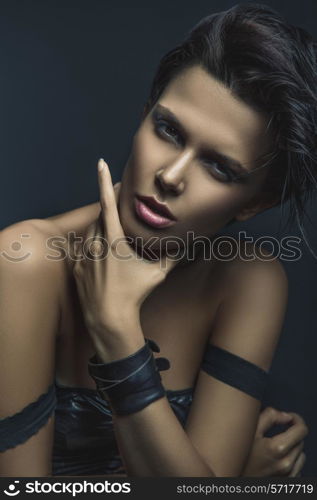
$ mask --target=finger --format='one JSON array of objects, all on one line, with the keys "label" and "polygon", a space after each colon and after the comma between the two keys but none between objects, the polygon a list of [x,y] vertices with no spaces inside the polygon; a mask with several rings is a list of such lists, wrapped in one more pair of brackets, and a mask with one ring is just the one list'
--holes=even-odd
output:
[{"label": "finger", "polygon": [[[104,233],[104,226],[103,219],[102,210],[100,210],[95,228],[95,236],[99,235],[101,238]],[[114,184],[113,188],[115,195],[116,201],[117,207],[118,205],[121,187],[121,182],[116,182],[116,184]]]},{"label": "finger", "polygon": [[83,250],[82,252],[83,243],[84,242],[80,241],[73,240],[72,242],[71,240],[70,253],[70,257],[73,264],[73,265],[77,262],[82,260],[83,258]]},{"label": "finger", "polygon": [[94,260],[98,259],[103,254],[104,254],[103,250],[105,246],[105,241],[102,237],[99,230],[97,230],[98,220],[94,220],[90,225],[88,225],[80,241],[73,241],[73,255],[72,260],[79,262],[84,267],[88,260]]},{"label": "finger", "polygon": [[115,195],[117,206],[118,204],[120,194],[121,186],[121,182],[117,182],[113,187]]},{"label": "finger", "polygon": [[100,199],[104,236],[114,238],[112,239],[123,237],[123,231],[120,222],[117,208],[115,192],[113,187],[110,170],[106,162],[101,158],[98,163],[98,175]]},{"label": "finger", "polygon": [[296,477],[300,476],[300,473],[306,461],[306,456],[304,452],[302,452],[298,457],[295,462],[291,472],[289,475],[291,477]]},{"label": "finger", "polygon": [[307,426],[303,423],[296,423],[289,428],[285,431],[273,437],[272,439],[277,449],[284,450],[284,453],[286,453],[290,450],[307,436]]},{"label": "finger", "polygon": [[78,236],[75,233],[71,235],[69,243],[70,243],[69,251],[70,261],[71,259],[73,265],[77,264],[77,263],[81,264],[84,260],[85,258],[83,248],[85,240],[85,231],[82,235]]},{"label": "finger", "polygon": [[303,443],[301,443],[301,444],[295,447],[288,453],[284,456],[278,460],[275,460],[275,464],[274,468],[277,473],[280,474],[285,475],[289,475],[291,472],[295,462],[302,451],[303,447]]},{"label": "finger", "polygon": [[84,244],[89,238],[90,238],[96,235],[97,232],[98,234],[98,219],[95,219],[87,228],[85,234]]},{"label": "finger", "polygon": [[89,260],[94,259],[96,255],[94,254],[98,253],[99,244],[99,240],[96,236],[98,221],[94,220],[87,228],[85,232],[85,235],[83,240],[82,251],[84,258]]},{"label": "finger", "polygon": [[[101,210],[99,214],[97,222],[96,227],[95,235],[103,236],[104,232],[103,215]],[[120,194],[121,186],[121,182],[117,182],[113,187],[114,190],[117,207],[118,207],[119,198]]]},{"label": "finger", "polygon": [[[302,416],[294,412],[289,412],[289,413],[292,417],[293,421],[295,424],[299,423],[305,425],[307,425],[306,424]],[[307,430],[308,432],[308,427]]]},{"label": "finger", "polygon": [[99,233],[101,232],[97,230],[98,224],[96,224],[96,228],[94,234],[88,237],[85,244],[85,251],[86,257],[90,260],[98,261],[102,260],[106,257],[108,248],[106,239]]},{"label": "finger", "polygon": [[294,446],[289,452],[286,456],[287,457],[289,457],[294,463],[296,460],[303,450],[304,446],[304,441],[301,441],[301,442]]},{"label": "finger", "polygon": [[259,417],[257,429],[257,434],[264,435],[273,425],[280,424],[286,424],[292,421],[292,416],[289,414],[276,409],[272,407],[267,407],[260,413]]}]

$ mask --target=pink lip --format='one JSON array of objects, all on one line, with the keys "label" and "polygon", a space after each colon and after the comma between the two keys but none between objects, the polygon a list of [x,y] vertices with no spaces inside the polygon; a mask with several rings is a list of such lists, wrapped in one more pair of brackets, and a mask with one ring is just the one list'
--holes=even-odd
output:
[{"label": "pink lip", "polygon": [[175,220],[171,220],[171,219],[155,212],[148,206],[142,201],[135,197],[135,209],[137,214],[139,218],[151,226],[159,228],[171,226],[175,223]]},{"label": "pink lip", "polygon": [[168,208],[166,204],[159,202],[155,197],[136,194],[136,197],[148,207],[156,213],[158,213],[163,216],[171,220],[176,220],[175,216],[174,216]]}]

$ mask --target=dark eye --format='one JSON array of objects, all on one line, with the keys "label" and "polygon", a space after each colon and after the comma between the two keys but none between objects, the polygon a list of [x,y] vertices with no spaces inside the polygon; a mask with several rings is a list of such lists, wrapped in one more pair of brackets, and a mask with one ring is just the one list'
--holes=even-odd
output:
[{"label": "dark eye", "polygon": [[212,175],[222,182],[232,182],[236,179],[234,174],[227,166],[223,165],[216,161],[207,161],[209,162],[204,162],[204,165],[206,165],[208,170],[210,170]]},{"label": "dark eye", "polygon": [[155,128],[161,137],[171,139],[176,143],[180,143],[182,139],[179,133],[176,128],[171,125],[167,122],[163,121],[157,121],[155,124]]}]

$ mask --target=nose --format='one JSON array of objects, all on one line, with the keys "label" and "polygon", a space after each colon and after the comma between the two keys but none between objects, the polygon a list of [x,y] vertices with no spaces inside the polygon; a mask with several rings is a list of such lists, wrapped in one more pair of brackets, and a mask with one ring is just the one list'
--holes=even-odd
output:
[{"label": "nose", "polygon": [[189,166],[191,158],[191,153],[186,153],[181,155],[180,155],[172,162],[168,166],[160,168],[156,173],[155,178],[156,182],[159,186],[161,188],[165,190],[169,190],[176,194],[182,193],[185,187],[185,179],[184,181],[185,173]]}]

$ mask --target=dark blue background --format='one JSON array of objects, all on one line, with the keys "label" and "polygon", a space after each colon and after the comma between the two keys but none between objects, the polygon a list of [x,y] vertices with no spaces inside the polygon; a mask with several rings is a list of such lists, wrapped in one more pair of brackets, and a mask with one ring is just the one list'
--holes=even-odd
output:
[{"label": "dark blue background", "polygon": [[[95,0],[77,1],[12,1],[0,1],[0,83],[1,115],[0,152],[1,166],[0,229],[22,219],[47,217],[98,200],[96,161],[102,155],[110,164],[114,183],[119,179],[129,152],[131,137],[137,126],[155,69],[161,56],[182,39],[190,28],[205,15],[228,8],[238,2],[225,1],[196,0],[186,5],[184,1],[136,2],[120,2]],[[317,376],[317,292],[316,279],[317,261],[303,243],[300,247],[303,256],[296,262],[284,262],[289,279],[290,291],[288,309],[281,338],[272,367],[272,376],[266,403],[285,410],[298,412],[303,415],[310,428],[310,433],[306,440],[307,461],[303,475],[317,476],[316,384]],[[285,15],[289,22],[302,26],[317,36],[317,2],[312,0],[290,1],[266,1]],[[273,208],[248,223],[232,226],[231,233],[246,228],[253,236],[268,235],[282,237],[288,234],[301,236],[295,225],[286,233],[284,229],[279,230],[279,210]],[[307,225],[307,232],[314,249],[317,254],[317,232],[316,201],[309,207],[312,223]]]}]

